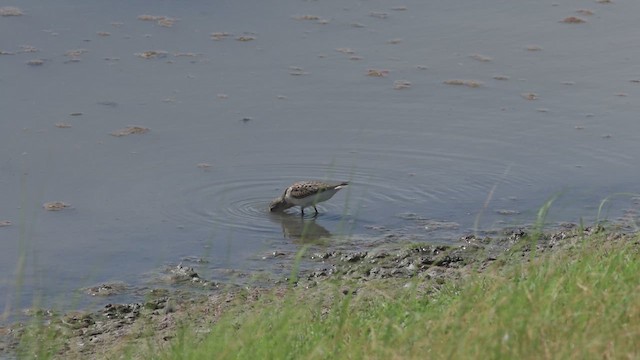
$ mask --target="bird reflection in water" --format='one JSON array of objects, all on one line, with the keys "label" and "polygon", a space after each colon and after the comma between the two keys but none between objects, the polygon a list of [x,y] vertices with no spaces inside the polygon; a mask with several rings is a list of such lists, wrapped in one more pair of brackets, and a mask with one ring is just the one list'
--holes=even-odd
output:
[{"label": "bird reflection in water", "polygon": [[269,213],[270,218],[273,222],[282,224],[281,225],[284,237],[292,240],[297,243],[306,243],[321,244],[332,237],[332,234],[325,228],[317,223],[316,222],[316,217],[304,218],[296,214],[289,214],[282,212],[277,212],[275,213]]}]

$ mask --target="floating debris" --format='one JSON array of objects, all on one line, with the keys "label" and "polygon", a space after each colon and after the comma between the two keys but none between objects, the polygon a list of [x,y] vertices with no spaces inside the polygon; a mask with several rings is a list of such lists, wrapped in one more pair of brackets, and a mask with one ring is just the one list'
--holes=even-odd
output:
[{"label": "floating debris", "polygon": [[585,128],[585,127],[580,125],[576,125],[575,127],[574,125],[574,129],[579,130],[584,130]]},{"label": "floating debris", "polygon": [[225,94],[219,93],[221,94],[217,94],[217,98],[220,99],[228,99],[228,95],[226,94]]},{"label": "floating debris", "polygon": [[12,222],[8,220],[0,220],[0,227],[4,227],[11,226],[12,224]]},{"label": "floating debris", "polygon": [[392,7],[391,10],[396,11],[406,11],[407,9],[407,7],[405,6],[395,6],[397,7]]},{"label": "floating debris", "polygon": [[68,114],[71,116],[80,116],[84,114],[81,112],[74,112],[72,113]]},{"label": "floating debris", "polygon": [[397,38],[389,40],[385,43],[390,44],[399,44],[403,42],[404,41],[400,38]]},{"label": "floating debris", "polygon": [[613,4],[613,1],[611,0],[598,0],[595,2],[599,3],[604,4]]},{"label": "floating debris", "polygon": [[336,48],[335,50],[340,53],[350,55],[355,54],[355,51],[350,48]]},{"label": "floating debris", "polygon": [[15,55],[15,53],[6,51],[0,50],[0,55]]},{"label": "floating debris", "polygon": [[173,25],[176,21],[176,19],[165,16],[151,15],[139,15],[136,19],[143,21],[155,21],[157,25],[159,25],[165,27],[172,27]]},{"label": "floating debris", "polygon": [[356,61],[363,60],[363,57],[357,55],[353,55],[348,58],[349,60]]},{"label": "floating debris", "polygon": [[516,210],[504,209],[500,209],[496,210],[497,215],[498,214],[508,216],[516,215],[520,214],[520,212]]},{"label": "floating debris", "polygon": [[443,82],[444,84],[451,85],[461,85],[473,88],[477,88],[483,85],[481,84],[484,84],[480,81],[474,80],[466,80],[454,79],[452,80],[447,80]]},{"label": "floating debris", "polygon": [[99,101],[95,104],[111,107],[114,108],[118,106],[118,103],[114,101]]},{"label": "floating debris", "polygon": [[276,98],[280,100],[286,100],[287,98],[287,96],[283,95],[277,95],[277,97]]},{"label": "floating debris", "polygon": [[292,17],[296,20],[320,20],[320,17],[315,15],[297,15]]},{"label": "floating debris", "polygon": [[503,75],[497,75],[493,77],[493,79],[503,81],[509,80],[510,78],[509,76]]},{"label": "floating debris", "polygon": [[236,37],[236,41],[246,42],[255,40],[256,38],[254,36],[243,35]]},{"label": "floating debris", "polygon": [[294,66],[290,66],[289,69],[289,74],[293,76],[298,76],[307,75],[310,73],[302,70],[304,69]]},{"label": "floating debris", "polygon": [[71,128],[71,125],[67,123],[61,122],[57,122],[59,123],[55,123],[55,127],[60,128]]},{"label": "floating debris", "polygon": [[565,18],[559,22],[573,24],[585,23],[587,21],[583,19],[578,17],[572,16]]},{"label": "floating debris", "polygon": [[117,131],[110,134],[110,135],[118,137],[135,134],[143,134],[147,133],[151,129],[147,128],[138,126],[129,126],[129,127]]},{"label": "floating debris", "polygon": [[627,93],[623,93],[622,92],[614,94],[615,96],[622,97],[627,97],[628,95]]},{"label": "floating debris", "polygon": [[630,82],[635,83],[640,83],[640,79],[633,79],[629,80]]},{"label": "floating debris", "polygon": [[112,25],[114,27],[118,28],[124,25],[124,23],[120,22],[111,22],[110,25]]},{"label": "floating debris", "polygon": [[40,59],[33,59],[26,62],[26,64],[30,66],[40,66],[44,64],[44,60]]},{"label": "floating debris", "polygon": [[565,85],[571,86],[576,84],[575,83],[574,81],[564,81],[560,84]]},{"label": "floating debris", "polygon": [[550,111],[548,108],[537,108],[536,111],[544,113],[546,113]]},{"label": "floating debris", "polygon": [[7,7],[0,7],[0,16],[20,16],[24,15],[24,14],[20,8],[9,6],[5,6]]},{"label": "floating debris", "polygon": [[384,19],[388,18],[388,13],[384,12],[370,12],[368,16],[380,19]]},{"label": "floating debris", "polygon": [[601,137],[604,139],[608,139],[612,138],[612,135],[610,134],[603,134]]},{"label": "floating debris", "polygon": [[141,58],[145,59],[164,58],[169,54],[165,51],[148,50],[150,51],[146,51],[139,53],[135,53],[134,55]]},{"label": "floating debris", "polygon": [[105,31],[104,31],[97,32],[97,35],[103,37],[107,37],[111,35],[111,33]]},{"label": "floating debris", "polygon": [[419,70],[428,70],[428,66],[422,65],[418,65],[415,67]]},{"label": "floating debris", "polygon": [[473,54],[469,56],[475,60],[483,62],[488,62],[494,60],[490,57],[479,54]]},{"label": "floating debris", "polygon": [[524,98],[524,99],[532,101],[534,100],[538,100],[539,97],[538,96],[536,93],[524,93],[520,95]]},{"label": "floating debris", "polygon": [[533,51],[531,52],[538,51],[542,51],[542,47],[537,45],[528,45],[526,48],[527,51]]},{"label": "floating debris", "polygon": [[177,53],[173,53],[174,57],[197,57],[202,55],[200,54],[190,52],[182,53],[183,52],[179,52]]},{"label": "floating debris", "polygon": [[61,201],[55,201],[53,202],[48,202],[43,204],[43,208],[48,211],[58,211],[62,210],[71,206],[70,204],[65,203]]},{"label": "floating debris", "polygon": [[389,70],[385,70],[369,69],[366,75],[372,77],[385,77],[389,74]]},{"label": "floating debris", "polygon": [[163,27],[172,27],[176,21],[176,19],[170,18],[165,18],[157,21],[157,24]]},{"label": "floating debris", "polygon": [[66,51],[64,55],[72,60],[76,60],[79,61],[82,54],[84,54],[88,52],[88,50],[84,49],[73,49],[73,50]]},{"label": "floating debris", "polygon": [[411,88],[411,82],[410,82],[406,80],[396,80],[394,83],[393,88],[396,90],[408,89]]},{"label": "floating debris", "polygon": [[361,23],[352,23],[351,26],[357,28],[363,28],[367,26]]},{"label": "floating debris", "polygon": [[21,53],[34,53],[39,51],[40,50],[35,47],[30,45],[21,45],[20,47],[20,51],[17,52]]},{"label": "floating debris", "polygon": [[594,15],[594,12],[592,10],[586,9],[580,9],[576,11],[576,12],[583,15],[588,16]]},{"label": "floating debris", "polygon": [[213,32],[215,33],[211,33],[210,36],[213,39],[211,40],[219,41],[224,39],[232,35],[232,34],[225,32]]},{"label": "floating debris", "polygon": [[208,163],[200,163],[196,164],[197,169],[198,168],[205,169],[209,169],[214,165],[212,165]]}]

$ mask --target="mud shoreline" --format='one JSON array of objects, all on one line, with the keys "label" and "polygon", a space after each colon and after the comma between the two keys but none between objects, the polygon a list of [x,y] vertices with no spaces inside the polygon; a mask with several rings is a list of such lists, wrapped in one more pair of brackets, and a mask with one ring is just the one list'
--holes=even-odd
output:
[{"label": "mud shoreline", "polygon": [[[98,311],[75,311],[60,315],[45,309],[34,310],[30,318],[45,326],[35,327],[20,322],[0,329],[0,358],[12,358],[21,352],[19,339],[24,338],[39,342],[40,337],[55,335],[56,341],[46,340],[47,346],[55,346],[55,358],[107,358],[133,347],[138,351],[150,346],[156,349],[169,346],[185,323],[199,334],[205,334],[222,314],[248,306],[266,295],[284,296],[292,286],[313,294],[338,281],[343,294],[367,291],[367,284],[373,282],[385,282],[385,286],[402,287],[412,279],[417,280],[421,291],[429,294],[450,281],[459,281],[469,274],[483,271],[490,265],[516,261],[529,261],[532,257],[573,246],[587,236],[604,232],[608,241],[625,241],[633,235],[597,226],[582,229],[575,225],[567,225],[566,229],[540,235],[529,229],[510,229],[496,237],[478,237],[471,235],[460,238],[459,245],[451,246],[419,243],[391,248],[382,247],[368,251],[338,251],[306,252],[303,257],[314,264],[311,270],[301,270],[297,279],[283,278],[268,286],[227,286],[201,279],[192,268],[179,265],[170,273],[177,280],[191,283],[193,287],[179,290],[149,289],[145,301],[122,304],[109,304]],[[90,290],[110,292],[115,285],[106,284]],[[39,349],[47,353],[52,349]]]}]

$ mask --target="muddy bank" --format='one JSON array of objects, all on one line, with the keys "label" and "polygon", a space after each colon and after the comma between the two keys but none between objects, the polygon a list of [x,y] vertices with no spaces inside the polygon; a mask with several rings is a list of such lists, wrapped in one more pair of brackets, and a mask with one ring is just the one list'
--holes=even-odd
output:
[{"label": "muddy bank", "polygon": [[[596,227],[581,229],[568,225],[565,230],[539,235],[523,229],[512,229],[499,236],[489,237],[464,236],[456,246],[449,246],[420,243],[394,248],[382,247],[367,251],[310,251],[303,256],[314,264],[310,270],[304,270],[295,278],[280,278],[269,287],[259,286],[241,287],[214,283],[201,279],[192,268],[177,266],[170,274],[178,280],[190,283],[192,287],[174,291],[163,289],[149,290],[144,301],[124,304],[108,304],[98,312],[81,311],[58,314],[46,309],[33,311],[31,318],[43,327],[30,327],[24,324],[15,324],[0,329],[0,356],[12,357],[19,353],[29,357],[34,356],[36,351],[53,353],[58,358],[107,358],[124,351],[132,356],[148,347],[161,348],[169,346],[185,323],[199,335],[205,335],[223,313],[241,311],[266,295],[284,296],[292,285],[310,296],[327,297],[326,289],[332,289],[337,282],[342,294],[365,292],[370,289],[369,284],[383,283],[390,289],[404,287],[410,282],[418,285],[418,291],[427,294],[436,290],[448,282],[463,279],[467,274],[483,271],[490,266],[530,260],[534,256],[573,246],[590,235],[603,232],[606,241],[627,241],[633,236]],[[86,290],[100,292],[122,291],[121,285],[113,284]],[[30,349],[20,347],[19,342],[21,338],[31,345]],[[201,291],[204,283],[207,292]]]}]

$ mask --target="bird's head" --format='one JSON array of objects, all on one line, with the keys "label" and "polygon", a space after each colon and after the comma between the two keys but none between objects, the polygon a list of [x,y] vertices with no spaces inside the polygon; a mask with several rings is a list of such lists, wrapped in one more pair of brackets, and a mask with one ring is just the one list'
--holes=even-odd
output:
[{"label": "bird's head", "polygon": [[281,212],[294,206],[296,205],[289,203],[282,197],[278,197],[271,202],[269,208],[271,213],[272,212]]}]

